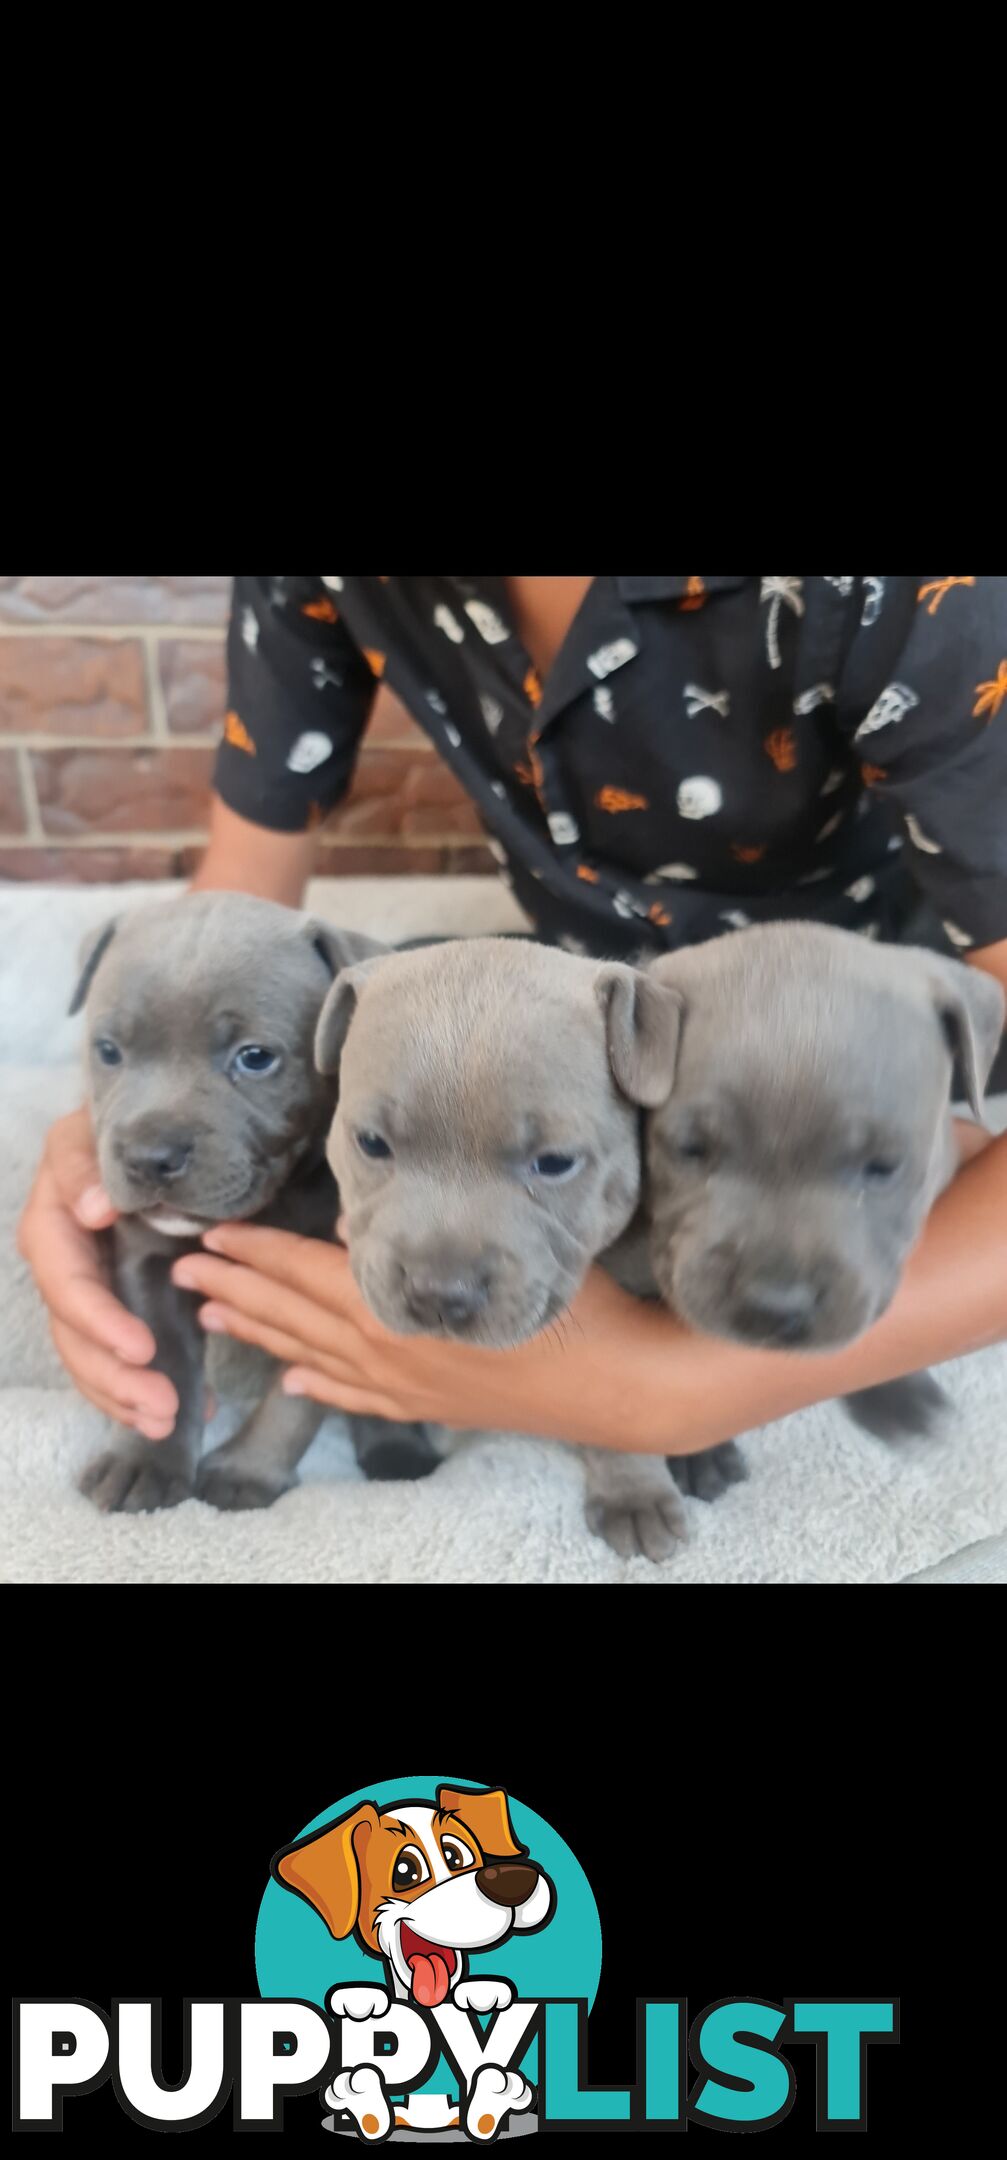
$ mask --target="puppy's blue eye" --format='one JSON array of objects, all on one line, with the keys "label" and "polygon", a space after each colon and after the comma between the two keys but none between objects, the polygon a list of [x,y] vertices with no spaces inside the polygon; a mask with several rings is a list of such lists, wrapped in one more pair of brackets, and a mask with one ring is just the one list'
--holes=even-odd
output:
[{"label": "puppy's blue eye", "polygon": [[863,1176],[866,1181],[873,1184],[885,1183],[895,1177],[902,1166],[898,1159],[876,1158],[867,1162],[863,1167]]},{"label": "puppy's blue eye", "polygon": [[377,1132],[369,1130],[357,1131],[356,1137],[357,1143],[362,1152],[370,1159],[374,1160],[390,1158],[392,1154],[392,1149],[385,1139]]},{"label": "puppy's blue eye", "polygon": [[580,1157],[556,1151],[546,1151],[535,1158],[530,1165],[531,1172],[538,1177],[556,1182],[569,1178],[580,1165]]},{"label": "puppy's blue eye", "polygon": [[279,1055],[260,1045],[246,1045],[237,1051],[233,1060],[233,1066],[236,1071],[247,1076],[260,1076],[271,1072],[277,1068],[280,1062]]},{"label": "puppy's blue eye", "polygon": [[95,1042],[94,1049],[100,1061],[107,1066],[116,1066],[122,1062],[122,1053],[116,1044],[109,1039],[100,1039]]}]

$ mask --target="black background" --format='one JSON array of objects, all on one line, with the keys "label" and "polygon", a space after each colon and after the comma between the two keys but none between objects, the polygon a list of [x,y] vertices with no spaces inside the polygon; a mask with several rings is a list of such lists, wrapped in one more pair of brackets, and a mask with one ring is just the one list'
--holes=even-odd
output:
[{"label": "black background", "polygon": [[[315,1814],[367,1780],[422,1773],[500,1784],[548,1818],[576,1852],[594,1889],[603,1925],[603,1981],[590,2026],[590,2079],[633,2082],[635,1998],[687,1994],[692,2012],[726,1995],[899,1995],[902,2042],[868,2049],[867,2094],[871,2148],[978,2122],[981,2077],[967,2079],[959,2035],[973,2028],[982,1959],[961,1918],[981,1900],[996,1927],[1000,1837],[987,1815],[986,1714],[973,1717],[963,1661],[949,1647],[949,1600],[703,1592],[683,1602],[664,1593],[389,1589],[25,1594],[8,1658],[15,1781],[8,1784],[7,1902],[12,1921],[12,1994],[82,1996],[105,2008],[113,1995],[162,1997],[168,2081],[181,2073],[179,2004],[183,1995],[255,1995],[253,1929],[272,1854]],[[109,2086],[65,2102],[65,2137],[156,2138],[124,2117]],[[796,2046],[797,2102],[771,2139],[815,2134],[814,2049]],[[285,2134],[319,2138],[319,2103],[314,2095],[285,2101]],[[994,1612],[985,1593],[972,1593],[971,1614],[987,1642]],[[232,2135],[230,2102],[221,2115],[194,2139]],[[689,2139],[731,2136],[690,2125]]]}]

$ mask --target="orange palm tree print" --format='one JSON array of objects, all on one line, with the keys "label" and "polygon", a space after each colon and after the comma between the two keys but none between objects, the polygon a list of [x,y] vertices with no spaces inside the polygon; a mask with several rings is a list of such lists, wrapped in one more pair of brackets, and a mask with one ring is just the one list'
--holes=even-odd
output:
[{"label": "orange palm tree print", "polygon": [[680,604],[681,611],[688,611],[695,610],[703,606],[706,598],[706,592],[702,577],[688,577],[686,585],[686,593]]},{"label": "orange palm tree print", "polygon": [[933,581],[920,587],[917,598],[918,605],[930,596],[930,603],[927,612],[930,616],[934,616],[941,601],[950,589],[956,586],[975,587],[975,577],[948,577]]},{"label": "orange palm tree print", "polygon": [[338,619],[337,611],[331,600],[325,596],[303,605],[301,612],[304,616],[326,622],[335,623]]},{"label": "orange palm tree print", "polygon": [[227,713],[224,730],[225,739],[233,746],[253,756],[257,755],[256,746],[244,724],[236,712],[232,710]]},{"label": "orange palm tree print", "polygon": [[888,770],[865,762],[860,768],[861,776],[866,787],[871,787],[886,779]]},{"label": "orange palm tree print", "polygon": [[766,851],[765,845],[750,845],[732,844],[731,852],[735,859],[744,864],[750,864],[755,863],[762,859]]},{"label": "orange palm tree print", "polygon": [[612,814],[638,809],[645,809],[649,807],[648,799],[640,794],[635,794],[613,786],[606,786],[598,792],[595,799],[598,807]]},{"label": "orange palm tree print", "polygon": [[1007,696],[1007,659],[1003,659],[999,664],[995,679],[976,685],[977,701],[973,711],[973,717],[979,717],[985,713],[987,717],[987,724],[999,712]]}]

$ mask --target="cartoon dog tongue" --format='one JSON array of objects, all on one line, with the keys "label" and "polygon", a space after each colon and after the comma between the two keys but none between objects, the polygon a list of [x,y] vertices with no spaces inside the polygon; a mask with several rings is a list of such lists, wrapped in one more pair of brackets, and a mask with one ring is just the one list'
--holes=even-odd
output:
[{"label": "cartoon dog tongue", "polygon": [[408,1958],[412,1979],[413,1991],[417,2001],[424,2007],[435,2007],[442,2003],[447,1996],[450,1978],[450,1969],[444,1957],[435,1951],[425,1954],[416,1951]]}]

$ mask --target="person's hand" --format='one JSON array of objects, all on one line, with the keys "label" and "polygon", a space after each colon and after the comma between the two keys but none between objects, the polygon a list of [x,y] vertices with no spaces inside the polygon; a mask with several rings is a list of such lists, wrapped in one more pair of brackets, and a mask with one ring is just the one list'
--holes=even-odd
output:
[{"label": "person's hand", "polygon": [[174,1282],[208,1298],[199,1315],[204,1327],[260,1346],[290,1367],[284,1388],[346,1412],[374,1415],[395,1421],[436,1423],[449,1428],[498,1427],[589,1444],[655,1447],[656,1438],[631,1431],[632,1403],[624,1379],[641,1329],[652,1326],[654,1314],[594,1269],[568,1311],[549,1329],[517,1348],[497,1351],[430,1337],[393,1335],[371,1314],[355,1284],[346,1250],[283,1232],[230,1224],[206,1235],[206,1253],[188,1253],[172,1267]]},{"label": "person's hand", "polygon": [[155,1354],[154,1336],[144,1322],[129,1314],[109,1289],[94,1232],[113,1223],[117,1213],[101,1185],[89,1115],[83,1108],[57,1121],[48,1132],[44,1153],[18,1228],[18,1247],[49,1310],[51,1333],[58,1353],[79,1390],[100,1410],[152,1440],[164,1439],[172,1431],[179,1404],[175,1388],[165,1375],[145,1370]]}]

